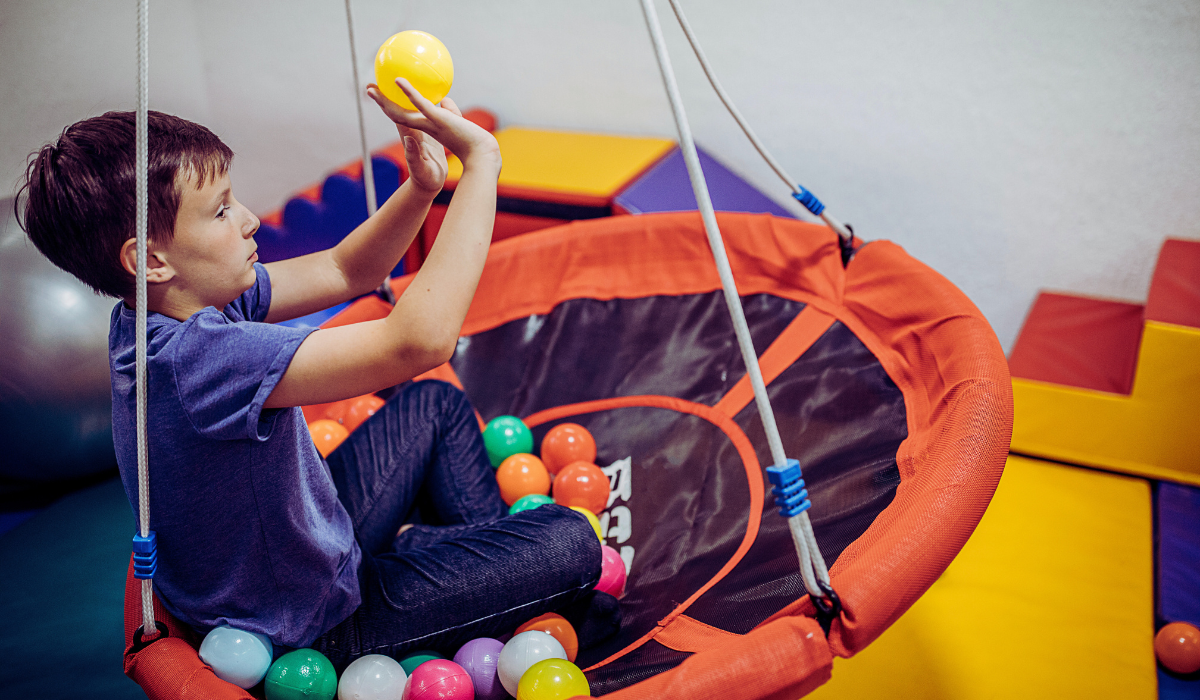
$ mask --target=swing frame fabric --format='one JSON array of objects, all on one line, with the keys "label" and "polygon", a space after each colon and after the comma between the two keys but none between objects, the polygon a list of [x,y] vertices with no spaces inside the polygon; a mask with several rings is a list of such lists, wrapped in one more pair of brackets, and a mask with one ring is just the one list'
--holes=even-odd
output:
[{"label": "swing frame fabric", "polygon": [[[618,700],[673,698],[797,698],[830,678],[833,656],[850,657],[876,639],[928,589],[959,552],[987,508],[1003,469],[1012,430],[1012,388],[1006,360],[996,337],[978,309],[947,280],[886,240],[860,245],[849,263],[843,266],[838,237],[825,226],[764,215],[717,214],[740,295],[767,293],[807,305],[759,359],[768,385],[836,321],[843,324],[869,349],[904,396],[908,435],[895,454],[901,480],[893,499],[829,569],[843,608],[825,635],[808,595],[798,598],[742,636],[687,617],[686,608],[734,567],[753,542],[762,517],[779,517],[761,492],[761,481],[750,478],[752,511],[742,547],[716,577],[698,591],[681,591],[682,603],[636,643],[591,668],[619,662],[621,656],[650,641],[692,655],[672,669],[604,696]],[[705,293],[721,289],[698,212],[591,219],[533,233],[494,244],[462,332],[466,337],[533,314],[545,314],[565,300],[585,298],[602,300]],[[155,602],[155,619],[166,626],[170,637],[134,648],[134,634],[141,624],[139,588],[132,574],[127,578],[125,671],[153,698],[252,698],[248,692],[219,680],[197,655],[199,637]],[[705,413],[716,424],[729,419],[753,399],[745,377],[713,407],[697,405],[680,409]],[[358,300],[325,325],[340,325],[383,317],[391,307],[375,295]],[[578,405],[527,416],[534,425],[582,410]],[[761,468],[748,441],[739,449],[748,470]],[[448,364],[422,377],[458,381]],[[596,410],[636,399],[620,396],[582,408]],[[391,281],[398,297],[412,280],[411,275]],[[635,397],[640,400],[687,403],[670,397]]]}]

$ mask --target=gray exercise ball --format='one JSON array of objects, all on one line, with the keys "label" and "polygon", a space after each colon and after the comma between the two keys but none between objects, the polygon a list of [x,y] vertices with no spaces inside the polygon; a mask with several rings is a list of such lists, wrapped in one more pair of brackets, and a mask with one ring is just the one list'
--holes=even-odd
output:
[{"label": "gray exercise ball", "polygon": [[111,395],[107,343],[110,313],[117,300],[98,295],[42,257],[18,225],[13,210],[13,199],[0,199],[4,224],[0,239],[0,436],[0,477],[21,482],[46,482],[86,477],[116,466],[111,427]]}]

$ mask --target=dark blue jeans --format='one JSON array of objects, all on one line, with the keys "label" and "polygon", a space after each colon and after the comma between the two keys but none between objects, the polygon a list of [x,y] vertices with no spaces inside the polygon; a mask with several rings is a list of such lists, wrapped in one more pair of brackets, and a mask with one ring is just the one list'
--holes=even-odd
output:
[{"label": "dark blue jeans", "polygon": [[[325,654],[339,670],[361,655],[377,653],[399,658],[413,650],[431,648],[449,655],[472,638],[507,634],[532,617],[578,603],[590,596],[602,569],[600,543],[584,516],[554,504],[508,516],[472,408],[462,391],[440,381],[423,381],[403,386],[377,413],[359,427],[327,460],[340,498],[351,518],[364,559],[359,573],[362,601],[360,607],[348,618],[318,638],[312,647]],[[401,524],[414,521],[419,523],[397,537]]]}]

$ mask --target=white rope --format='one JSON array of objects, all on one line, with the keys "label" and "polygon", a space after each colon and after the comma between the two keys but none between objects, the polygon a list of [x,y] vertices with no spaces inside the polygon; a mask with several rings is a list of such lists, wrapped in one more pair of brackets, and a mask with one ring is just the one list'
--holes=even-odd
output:
[{"label": "white rope", "polygon": [[[669,0],[677,19],[710,83],[725,106],[758,152],[773,170],[796,195],[801,194],[801,190],[796,181],[790,177],[768,151],[722,87],[710,65],[683,12],[678,0]],[[819,216],[829,227],[845,240],[850,240],[853,233],[824,209]]]},{"label": "white rope", "polygon": [[[787,461],[743,311],[694,142],[652,0],[641,0],[643,9],[679,134],[681,149],[717,268],[739,346],[750,380],[759,414],[763,424],[772,458],[777,466],[784,466]],[[788,519],[798,556],[801,575],[807,591],[814,597],[826,597],[817,581],[829,586],[828,573],[811,531],[807,511]]]},{"label": "white rope", "polygon": [[[366,135],[364,113],[362,104],[361,87],[357,62],[356,44],[351,6],[351,0],[345,0],[345,6],[349,39],[355,101],[356,106],[362,154],[362,173],[364,184],[368,217],[374,216],[377,211],[377,198],[373,173],[373,165]],[[395,305],[395,298],[389,283],[390,278],[386,278],[376,291],[390,303]]]},{"label": "white rope", "polygon": [[[148,0],[138,0],[138,99],[136,117],[135,171],[136,175],[136,340],[136,424],[139,506],[139,529],[142,537],[149,536],[149,478],[146,429],[147,363],[147,284],[146,280],[148,209]],[[143,635],[152,636],[156,631],[153,609],[153,579],[141,579]]]}]

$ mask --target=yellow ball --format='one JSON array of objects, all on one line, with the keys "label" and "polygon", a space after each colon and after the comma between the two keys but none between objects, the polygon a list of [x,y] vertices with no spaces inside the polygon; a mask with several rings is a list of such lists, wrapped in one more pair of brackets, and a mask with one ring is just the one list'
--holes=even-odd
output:
[{"label": "yellow ball", "polygon": [[377,53],[375,64],[376,83],[384,95],[404,109],[415,111],[415,107],[394,81],[400,77],[407,79],[420,94],[435,104],[441,101],[448,93],[452,84],[454,75],[452,59],[447,49],[438,39],[423,31],[409,30],[394,35],[384,42]]},{"label": "yellow ball", "polygon": [[577,506],[571,506],[570,508],[584,515],[588,520],[602,545],[604,543],[604,539],[601,533],[600,525],[597,516],[587,509]]},{"label": "yellow ball", "polygon": [[545,659],[533,665],[522,675],[518,685],[517,700],[565,700],[577,696],[590,697],[590,687],[582,671],[572,663],[561,659]]}]

